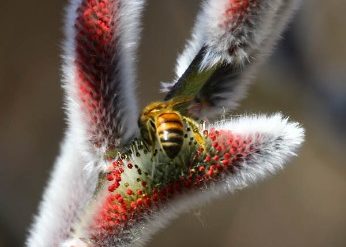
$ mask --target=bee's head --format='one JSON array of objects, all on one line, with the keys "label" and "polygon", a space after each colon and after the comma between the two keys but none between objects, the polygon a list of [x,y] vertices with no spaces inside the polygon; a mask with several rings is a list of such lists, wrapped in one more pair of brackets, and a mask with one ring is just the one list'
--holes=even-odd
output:
[{"label": "bee's head", "polygon": [[148,123],[154,127],[155,127],[155,118],[162,110],[167,108],[167,103],[165,102],[152,102],[144,108],[140,116],[138,121],[139,127],[144,126],[142,125],[147,125]]}]

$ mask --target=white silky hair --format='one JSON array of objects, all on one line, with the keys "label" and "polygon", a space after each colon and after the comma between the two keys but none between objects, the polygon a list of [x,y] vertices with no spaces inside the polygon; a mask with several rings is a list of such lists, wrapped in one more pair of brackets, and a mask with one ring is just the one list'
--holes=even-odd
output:
[{"label": "white silky hair", "polygon": [[95,172],[91,173],[85,170],[85,165],[91,161],[85,159],[78,149],[73,133],[68,133],[64,141],[61,146],[61,153],[56,161],[48,183],[43,195],[42,203],[41,201],[38,214],[35,218],[30,230],[30,234],[25,244],[30,247],[37,247],[56,246],[69,237],[72,231],[73,224],[77,221],[85,205],[91,198],[96,186],[98,174]]},{"label": "white silky hair", "polygon": [[[249,23],[254,24],[253,27],[244,24],[240,26],[247,35],[236,35],[232,32],[219,25],[224,16],[224,12],[230,0],[205,0],[202,5],[202,8],[196,19],[195,25],[192,32],[192,37],[188,42],[184,50],[177,60],[176,71],[177,78],[180,78],[204,44],[207,47],[207,51],[202,64],[201,68],[210,67],[219,62],[243,64],[251,57],[252,50],[261,49],[261,53],[265,54],[271,51],[272,46],[263,48],[263,41],[270,39],[277,40],[289,18],[302,0],[265,0],[258,3],[258,16],[255,21],[251,16],[248,16]],[[228,49],[231,44],[239,44],[245,42],[251,42],[251,45],[245,50],[241,47],[237,47],[238,52],[234,55],[228,54]],[[277,28],[277,22],[281,20],[284,20],[284,25],[279,25],[280,28]],[[286,12],[280,12],[280,9],[285,5]],[[276,43],[272,41],[271,44],[273,45]]]},{"label": "white silky hair", "polygon": [[138,43],[140,36],[140,18],[145,0],[119,0],[121,9],[119,19],[120,38],[119,45],[120,46],[119,53],[120,61],[119,66],[119,70],[122,83],[120,95],[122,100],[119,107],[123,111],[122,118],[122,123],[121,127],[124,134],[123,138],[125,143],[138,132],[137,120],[138,116],[138,104],[135,92],[136,71],[135,67],[136,59],[135,53],[138,47]]},{"label": "white silky hair", "polygon": [[[102,167],[105,147],[95,148],[89,141],[88,122],[82,110],[76,82],[77,78],[75,65],[76,53],[76,30],[74,24],[76,20],[78,7],[82,4],[83,0],[70,0],[69,5],[66,9],[65,20],[65,39],[63,45],[63,64],[62,68],[63,74],[63,86],[65,90],[65,108],[68,116],[67,120],[69,127],[61,147],[61,151],[56,161],[48,183],[45,189],[38,213],[30,229],[26,245],[30,247],[38,247],[57,246],[71,236],[72,228],[95,191],[99,171]],[[134,88],[135,73],[134,68],[134,54],[139,36],[139,20],[144,0],[135,0],[131,1],[119,0],[121,8],[121,13],[119,17],[120,39],[119,43],[120,49],[120,68],[122,84],[121,91],[114,94],[122,94],[122,100],[119,107],[123,112],[121,122],[123,134],[122,138],[126,141],[137,131],[137,123],[138,111]]]},{"label": "white silky hair", "polygon": [[[252,153],[250,158],[243,161],[239,164],[239,168],[233,173],[229,173],[224,176],[221,181],[210,184],[206,188],[185,193],[177,197],[165,205],[157,211],[153,211],[140,223],[130,226],[130,229],[125,230],[127,236],[110,236],[105,241],[102,246],[111,246],[116,243],[118,247],[137,246],[144,246],[155,233],[166,226],[171,220],[177,217],[181,214],[197,207],[223,195],[235,192],[278,172],[282,169],[289,159],[296,155],[296,151],[300,146],[304,139],[304,130],[298,123],[289,121],[279,113],[268,116],[264,115],[252,115],[236,117],[218,122],[209,126],[209,128],[231,131],[233,135],[238,135],[242,138],[248,138],[252,139],[254,144],[259,152]],[[74,239],[79,240],[78,236]]]},{"label": "white silky hair", "polygon": [[60,245],[60,247],[88,247],[90,246],[81,239],[70,239]]}]

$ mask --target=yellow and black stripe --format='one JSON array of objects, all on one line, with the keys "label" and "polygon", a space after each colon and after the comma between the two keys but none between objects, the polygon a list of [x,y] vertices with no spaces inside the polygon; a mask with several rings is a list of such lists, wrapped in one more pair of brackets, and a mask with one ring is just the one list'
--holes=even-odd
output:
[{"label": "yellow and black stripe", "polygon": [[166,112],[159,115],[156,120],[157,120],[156,124],[158,137],[162,148],[168,157],[172,159],[177,156],[183,144],[184,139],[183,134],[184,136],[184,127],[182,119],[180,115],[173,111],[171,112]]}]

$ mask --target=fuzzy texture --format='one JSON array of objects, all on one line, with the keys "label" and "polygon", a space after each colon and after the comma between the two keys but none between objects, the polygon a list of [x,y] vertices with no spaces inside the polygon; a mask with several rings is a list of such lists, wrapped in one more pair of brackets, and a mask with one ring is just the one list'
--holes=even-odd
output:
[{"label": "fuzzy texture", "polygon": [[200,83],[206,84],[201,90],[195,94],[197,100],[191,107],[199,110],[193,114],[199,117],[208,117],[213,116],[224,109],[231,110],[236,108],[239,102],[245,95],[248,85],[258,68],[271,52],[274,46],[292,14],[299,4],[301,0],[209,0],[204,2],[203,6],[198,16],[192,35],[191,39],[186,46],[185,50],[178,59],[176,69],[176,80],[172,83],[162,83],[162,92],[168,92],[173,98],[176,85],[182,82],[178,81],[187,70],[193,60],[201,49],[204,47],[204,55],[199,64],[199,70],[206,70],[214,66],[221,66],[221,69],[215,71],[216,75],[208,80]]},{"label": "fuzzy texture", "polygon": [[85,165],[92,161],[87,160],[80,154],[74,137],[69,131],[61,147],[61,153],[56,162],[46,189],[43,195],[43,198],[39,208],[39,211],[30,230],[30,234],[26,242],[26,246],[35,247],[57,246],[71,235],[73,226],[79,217],[85,205],[90,199],[95,189],[97,181],[97,172],[90,173],[85,170]]},{"label": "fuzzy texture", "polygon": [[[45,246],[55,246],[69,238],[73,224],[77,221],[80,213],[92,196],[96,187],[98,172],[103,163],[103,156],[105,151],[109,146],[116,147],[137,133],[137,107],[134,92],[134,52],[137,45],[140,12],[143,4],[143,0],[127,1],[107,1],[71,0],[66,10],[65,35],[63,61],[63,77],[65,93],[65,106],[68,117],[68,128],[65,139],[62,144],[61,153],[58,157],[43,196],[38,213],[30,230],[26,245],[34,247]],[[97,3],[103,6],[94,9],[98,14],[105,14],[100,19],[108,17],[113,20],[108,20],[109,30],[101,35],[103,38],[93,36],[100,30],[100,26],[107,25],[95,20],[90,20],[90,13],[84,13]],[[85,78],[93,78],[92,82]],[[90,57],[95,55],[95,61]],[[89,19],[90,23],[86,23]]]},{"label": "fuzzy texture", "polygon": [[88,247],[88,246],[83,240],[79,239],[71,239],[67,241],[62,244],[61,247]]},{"label": "fuzzy texture", "polygon": [[136,123],[138,112],[136,98],[134,92],[134,54],[138,39],[139,19],[143,3],[142,0],[131,1],[111,0],[94,1],[90,0],[73,0],[68,8],[66,27],[66,40],[64,46],[64,64],[63,68],[65,85],[67,96],[67,108],[69,112],[69,120],[78,127],[80,142],[84,147],[87,153],[101,153],[110,148],[120,147],[137,133]]},{"label": "fuzzy texture", "polygon": [[146,153],[138,148],[139,144],[134,144],[138,153],[133,152],[122,159],[118,157],[112,163],[104,178],[99,181],[102,185],[94,202],[87,210],[83,221],[76,226],[76,239],[82,239],[90,246],[142,246],[150,237],[154,233],[180,214],[207,201],[211,201],[227,192],[233,192],[277,172],[295,152],[302,142],[304,134],[303,129],[296,123],[291,123],[279,113],[272,116],[248,116],[225,120],[213,124],[206,129],[202,130],[207,144],[205,152],[201,151],[199,145],[190,143],[193,138],[191,134],[187,137],[181,155],[172,161],[167,160],[164,155],[158,154],[153,160],[151,152]]}]

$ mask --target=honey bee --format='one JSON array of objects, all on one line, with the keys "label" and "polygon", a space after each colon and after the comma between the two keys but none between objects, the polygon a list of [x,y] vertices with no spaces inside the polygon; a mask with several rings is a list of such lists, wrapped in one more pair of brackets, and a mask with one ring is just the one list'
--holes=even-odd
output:
[{"label": "honey bee", "polygon": [[184,98],[172,98],[170,101],[154,102],[146,106],[143,110],[139,118],[139,126],[141,134],[145,144],[153,148],[158,143],[160,147],[167,156],[168,158],[173,159],[178,155],[183,145],[185,132],[184,127],[185,124],[191,129],[195,139],[200,146],[204,147],[204,140],[199,130],[198,124],[192,119],[182,115],[179,111],[175,110],[176,106],[190,101],[190,99]]}]

